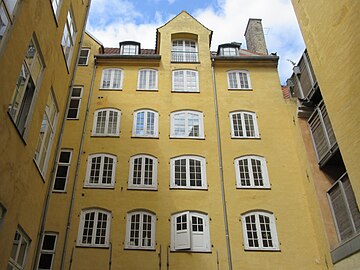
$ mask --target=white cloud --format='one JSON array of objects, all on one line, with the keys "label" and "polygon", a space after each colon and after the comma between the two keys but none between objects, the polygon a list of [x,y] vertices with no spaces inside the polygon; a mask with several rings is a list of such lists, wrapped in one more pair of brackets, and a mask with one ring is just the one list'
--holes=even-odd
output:
[{"label": "white cloud", "polygon": [[172,4],[176,1],[174,0],[168,0],[169,5],[170,4]]},{"label": "white cloud", "polygon": [[[213,37],[211,49],[216,51],[218,44],[235,41],[243,43],[242,47],[245,48],[244,32],[249,18],[261,18],[263,26],[267,31],[265,38],[269,52],[277,52],[280,57],[279,68],[281,83],[285,83],[286,78],[290,77],[292,65],[285,59],[290,59],[296,62],[298,61],[304,48],[304,46],[294,12],[290,0],[217,0],[217,7],[211,6],[204,9],[199,9],[191,13],[193,16],[209,29],[213,30]],[[149,23],[137,25],[135,22],[138,17],[142,16],[137,10],[132,1],[122,0],[93,0],[91,10],[90,18],[87,29],[106,46],[111,47],[118,47],[118,42],[126,40],[135,40],[141,42],[142,48],[155,48],[155,37],[156,29],[165,23],[175,15],[173,14],[166,14],[166,18],[162,17],[165,11],[161,10],[155,13],[153,20]],[[176,0],[168,0],[169,3]],[[176,4],[180,5],[181,1]]]}]

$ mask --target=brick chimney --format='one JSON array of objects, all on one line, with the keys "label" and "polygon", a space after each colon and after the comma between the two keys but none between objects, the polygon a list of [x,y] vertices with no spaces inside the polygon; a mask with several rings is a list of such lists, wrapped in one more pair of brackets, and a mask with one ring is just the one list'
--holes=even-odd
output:
[{"label": "brick chimney", "polygon": [[245,32],[245,36],[247,47],[248,50],[259,53],[268,55],[268,51],[266,45],[261,19],[256,19],[250,18],[247,25]]}]

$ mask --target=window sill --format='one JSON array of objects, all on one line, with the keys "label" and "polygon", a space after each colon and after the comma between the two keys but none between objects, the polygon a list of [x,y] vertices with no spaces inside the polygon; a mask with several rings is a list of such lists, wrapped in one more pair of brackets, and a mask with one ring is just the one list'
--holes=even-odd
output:
[{"label": "window sill", "polygon": [[66,120],[70,120],[71,121],[75,120],[79,120],[79,118],[66,118]]},{"label": "window sill", "polygon": [[78,66],[83,67],[87,67],[89,65],[87,64],[77,64]]},{"label": "window sill", "polygon": [[249,140],[250,139],[251,140],[252,139],[259,140],[262,138],[260,137],[237,137],[231,136],[231,139],[237,139],[244,140],[242,139]]},{"label": "window sill", "polygon": [[129,251],[142,251],[149,252],[149,251],[151,252],[156,251],[156,248],[152,247],[151,248],[147,248],[131,247],[124,247],[124,250]]},{"label": "window sill", "polygon": [[200,64],[200,61],[171,61],[172,64]]},{"label": "window sill", "polygon": [[52,190],[52,193],[61,194],[66,194],[68,193],[64,190],[65,191],[57,190]]},{"label": "window sill", "polygon": [[246,248],[245,246],[244,250],[246,251],[253,252],[281,252],[281,249],[278,248],[274,249],[276,248],[272,249],[268,249],[254,248]]},{"label": "window sill", "polygon": [[334,264],[356,253],[360,251],[360,233],[358,233],[358,234],[349,239],[344,242],[340,243],[339,246],[334,249],[329,253],[331,253],[332,261]]},{"label": "window sill", "polygon": [[99,88],[100,91],[121,91],[124,89],[120,88]]},{"label": "window sill", "polygon": [[199,253],[212,254],[212,251],[210,250],[206,250],[202,251],[198,250],[199,251],[189,250],[170,250],[171,253]]},{"label": "window sill", "polygon": [[181,137],[171,136],[168,138],[173,139],[182,139],[197,140],[205,140],[205,137]]},{"label": "window sill", "polygon": [[130,186],[126,189],[129,190],[144,191],[156,191],[158,190],[157,187],[139,187],[131,186],[130,188]]},{"label": "window sill", "polygon": [[245,189],[260,190],[271,190],[271,187],[266,187],[262,186],[264,187],[247,186],[236,186],[236,189],[243,189],[247,190]]},{"label": "window sill", "polygon": [[204,187],[197,187],[199,188],[191,187],[186,187],[188,186],[184,187],[174,186],[170,186],[170,190],[191,190],[204,191],[208,191],[208,187],[202,188]]},{"label": "window sill", "polygon": [[157,92],[160,90],[156,89],[136,89],[136,91],[143,92]]},{"label": "window sill", "polygon": [[119,135],[104,135],[100,134],[102,135],[96,134],[92,134],[91,137],[94,138],[118,138],[121,136]]},{"label": "window sill", "polygon": [[84,187],[82,188],[87,189],[113,189],[114,191],[115,187],[113,186],[109,186],[93,185],[84,185]]},{"label": "window sill", "polygon": [[172,93],[187,93],[200,94],[200,90],[194,91],[190,91],[182,90],[184,91],[178,90],[171,90]]},{"label": "window sill", "polygon": [[109,248],[108,244],[107,246],[103,246],[89,245],[84,245],[76,244],[76,247],[79,248],[92,248],[105,249],[109,249]]},{"label": "window sill", "polygon": [[253,89],[251,88],[228,88],[228,91],[246,91],[244,92],[249,91],[253,91]]},{"label": "window sill", "polygon": [[158,135],[157,137],[143,136],[136,136],[132,135],[131,138],[140,139],[159,139]]}]

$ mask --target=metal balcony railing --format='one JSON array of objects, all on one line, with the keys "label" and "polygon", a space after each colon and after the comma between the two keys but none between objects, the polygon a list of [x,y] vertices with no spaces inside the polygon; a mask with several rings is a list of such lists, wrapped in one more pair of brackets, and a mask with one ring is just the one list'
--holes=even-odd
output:
[{"label": "metal balcony railing", "polygon": [[172,51],[172,61],[175,62],[198,62],[198,52],[179,51]]},{"label": "metal balcony railing", "polygon": [[326,163],[333,155],[338,148],[337,142],[331,124],[325,105],[323,101],[321,101],[312,114],[309,119],[308,122],[311,133],[312,138],[314,147],[316,151],[317,158],[320,166],[321,167],[326,164]]}]

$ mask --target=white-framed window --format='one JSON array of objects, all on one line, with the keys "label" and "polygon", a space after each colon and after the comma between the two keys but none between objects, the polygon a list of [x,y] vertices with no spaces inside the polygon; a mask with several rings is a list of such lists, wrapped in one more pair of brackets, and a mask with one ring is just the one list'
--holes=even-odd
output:
[{"label": "white-framed window", "polygon": [[230,47],[222,46],[224,47],[221,47],[220,51],[220,55],[225,56],[238,56],[239,54],[239,49],[236,47],[232,47],[228,46]]},{"label": "white-framed window", "polygon": [[75,86],[72,88],[72,92],[69,106],[67,115],[67,119],[79,119],[79,111],[81,103],[83,90],[83,87]]},{"label": "white-framed window", "polygon": [[182,111],[177,111],[170,114],[171,125],[170,136],[172,138],[190,138],[195,139],[199,138],[200,139],[204,138],[203,112],[187,110]]},{"label": "white-framed window", "polygon": [[198,71],[192,70],[174,70],[172,73],[172,91],[177,92],[199,92]]},{"label": "white-framed window", "polygon": [[245,250],[280,250],[279,245],[275,223],[275,216],[271,213],[260,211],[253,211],[255,212],[250,212],[243,215],[241,217],[243,231],[244,243]]},{"label": "white-framed window", "polygon": [[111,218],[111,214],[109,211],[98,209],[87,209],[82,211],[80,217],[79,229],[77,243],[78,246],[97,247],[108,247],[109,245],[110,226]]},{"label": "white-framed window", "polygon": [[57,166],[54,183],[53,187],[53,191],[60,192],[65,192],[69,173],[72,155],[72,150],[62,149],[59,156]]},{"label": "white-framed window", "polygon": [[53,262],[55,254],[58,233],[52,233],[48,232],[44,234],[41,247],[39,260],[38,267],[37,269],[42,270],[49,270],[53,269]]},{"label": "white-framed window", "polygon": [[141,154],[143,155],[137,155],[130,158],[130,167],[129,172],[128,187],[131,189],[146,189],[157,190],[157,166],[158,162],[157,158],[152,156],[148,155]]},{"label": "white-framed window", "polygon": [[158,137],[158,114],[156,111],[150,110],[139,110],[134,112],[134,118],[132,135],[135,137]]},{"label": "white-framed window", "polygon": [[92,131],[92,135],[95,136],[119,136],[120,130],[120,117],[121,113],[120,110],[114,109],[100,109],[95,111],[94,116],[94,122]]},{"label": "white-framed window", "polygon": [[228,89],[252,89],[251,84],[249,71],[245,70],[232,70],[227,72],[228,84]]},{"label": "white-framed window", "polygon": [[140,53],[139,46],[140,48],[140,43],[134,42],[126,43],[125,41],[124,43],[120,43],[120,54],[123,55],[137,55]]},{"label": "white-framed window", "polygon": [[67,14],[67,18],[65,23],[61,44],[65,58],[67,66],[68,67],[70,67],[71,60],[74,48],[76,42],[76,38],[77,30],[75,24],[73,13],[71,7]]},{"label": "white-framed window", "polygon": [[138,84],[137,89],[140,90],[158,90],[158,71],[154,69],[140,69],[138,73]]},{"label": "white-framed window", "polygon": [[80,53],[78,61],[78,65],[88,65],[88,59],[90,52],[90,48],[82,48],[80,52]]},{"label": "white-framed window", "polygon": [[116,156],[108,154],[93,154],[89,155],[85,182],[85,187],[108,188],[114,187],[116,168],[116,164],[117,160]]},{"label": "white-framed window", "polygon": [[170,188],[197,189],[207,189],[206,172],[206,162],[205,158],[197,156],[182,156],[178,157],[170,159],[170,175],[171,173],[170,182]]},{"label": "white-framed window", "polygon": [[244,111],[238,111],[230,113],[231,129],[231,134],[232,138],[258,138],[260,137],[258,129],[256,113],[252,112]]},{"label": "white-framed window", "polygon": [[25,269],[26,262],[28,250],[30,244],[30,240],[28,236],[19,228],[18,228],[15,233],[15,234],[12,247],[10,256],[7,268],[7,270],[21,270]]},{"label": "white-framed window", "polygon": [[60,11],[60,8],[62,0],[51,0],[52,8],[55,16],[57,19]]},{"label": "white-framed window", "polygon": [[340,242],[343,242],[360,232],[360,215],[359,210],[353,190],[347,173],[344,173],[333,185],[328,191],[327,194],[331,208],[332,213],[335,223],[338,236]]},{"label": "white-framed window", "polygon": [[10,26],[10,25],[14,24],[16,7],[19,0],[0,0],[0,44]]},{"label": "white-framed window", "polygon": [[144,249],[155,250],[155,246],[156,216],[154,213],[147,211],[141,210],[143,211],[135,211],[127,213],[126,238],[125,244],[125,248],[130,249]]},{"label": "white-framed window", "polygon": [[197,42],[192,40],[173,40],[172,43],[172,61],[175,62],[198,62],[198,55]]},{"label": "white-framed window", "polygon": [[243,156],[235,159],[234,161],[236,176],[236,183],[238,188],[270,188],[269,178],[268,175],[265,158],[258,156],[252,155],[247,156]]},{"label": "white-framed window", "polygon": [[42,175],[45,175],[46,170],[48,161],[52,147],[52,144],[56,129],[58,114],[58,108],[57,103],[52,89],[47,101],[45,111],[41,125],[39,137],[37,145],[35,152],[34,159]]},{"label": "white-framed window", "polygon": [[41,54],[40,50],[35,41],[35,36],[30,41],[24,61],[21,67],[20,72],[8,111],[10,116],[11,117],[19,132],[24,136],[25,132],[30,120],[32,108],[35,102],[36,92],[38,91],[42,74],[44,67],[44,63]]},{"label": "white-framed window", "polygon": [[209,219],[208,215],[203,213],[190,211],[187,211],[179,213],[173,214],[171,218],[171,251],[182,251],[207,252],[211,251],[210,240],[209,223]]},{"label": "white-framed window", "polygon": [[105,89],[120,90],[122,89],[123,75],[123,71],[122,69],[114,68],[110,68],[108,69],[104,69],[102,72],[102,76],[100,89]]}]

